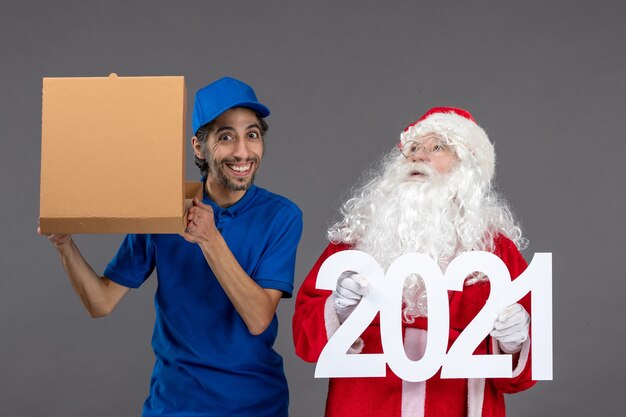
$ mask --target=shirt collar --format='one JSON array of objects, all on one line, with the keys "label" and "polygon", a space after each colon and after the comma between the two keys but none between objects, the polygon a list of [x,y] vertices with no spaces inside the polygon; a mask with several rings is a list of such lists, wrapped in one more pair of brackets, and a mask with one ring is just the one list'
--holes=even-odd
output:
[{"label": "shirt collar", "polygon": [[203,204],[209,204],[213,208],[215,212],[225,212],[232,216],[235,216],[246,208],[253,199],[256,194],[258,187],[253,184],[250,187],[246,192],[241,199],[231,206],[227,208],[223,208],[216,204],[209,196],[206,191],[206,176],[203,176],[201,182],[202,182],[203,200]]}]

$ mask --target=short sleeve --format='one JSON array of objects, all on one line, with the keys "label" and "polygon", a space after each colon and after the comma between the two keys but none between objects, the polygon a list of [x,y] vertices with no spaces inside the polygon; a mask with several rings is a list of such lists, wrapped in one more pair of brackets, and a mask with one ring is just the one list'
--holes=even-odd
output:
[{"label": "short sleeve", "polygon": [[150,235],[129,234],[125,237],[116,254],[106,267],[103,275],[106,277],[119,284],[131,288],[138,288],[151,274],[155,266],[155,250],[153,241]]},{"label": "short sleeve", "polygon": [[291,298],[293,291],[293,287],[297,247],[301,237],[303,225],[301,211],[294,206],[285,211],[286,215],[282,215],[275,229],[270,243],[262,255],[259,263],[253,278],[257,284],[264,288],[271,289],[282,290],[284,298]]}]

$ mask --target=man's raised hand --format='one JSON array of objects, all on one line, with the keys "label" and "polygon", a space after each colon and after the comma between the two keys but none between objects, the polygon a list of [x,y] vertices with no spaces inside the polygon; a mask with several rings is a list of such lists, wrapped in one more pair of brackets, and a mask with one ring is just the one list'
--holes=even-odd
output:
[{"label": "man's raised hand", "polygon": [[215,225],[213,208],[209,205],[205,204],[198,199],[194,197],[192,206],[188,211],[186,217],[187,223],[185,231],[181,236],[191,243],[201,243],[210,239],[218,232]]}]

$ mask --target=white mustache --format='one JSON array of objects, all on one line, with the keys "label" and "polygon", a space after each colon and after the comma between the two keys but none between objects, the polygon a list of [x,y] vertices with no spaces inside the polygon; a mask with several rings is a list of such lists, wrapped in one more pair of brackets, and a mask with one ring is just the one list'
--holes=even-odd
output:
[{"label": "white mustache", "polygon": [[418,173],[423,175],[429,177],[429,178],[438,176],[438,174],[432,167],[425,163],[421,162],[416,162],[412,163],[406,163],[402,165],[404,166],[399,167],[401,171],[401,176],[409,176],[414,173]]}]

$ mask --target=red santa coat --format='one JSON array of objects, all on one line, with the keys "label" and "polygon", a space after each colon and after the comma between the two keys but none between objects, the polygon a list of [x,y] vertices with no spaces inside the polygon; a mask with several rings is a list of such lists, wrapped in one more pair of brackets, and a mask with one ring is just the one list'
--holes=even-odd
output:
[{"label": "red santa coat", "polygon": [[[531,379],[529,351],[530,341],[523,344],[522,351],[514,357],[513,378],[465,379],[440,379],[440,372],[425,382],[411,382],[400,380],[388,367],[386,377],[357,378],[330,378],[326,409],[326,417],[364,416],[405,417],[411,416],[444,417],[500,417],[505,415],[504,393],[514,393],[531,387],[536,382]],[[325,260],[333,254],[351,248],[346,245],[329,244],[306,278],[297,295],[293,327],[294,341],[297,355],[309,362],[316,362],[324,346],[339,326],[330,291],[315,289],[318,271]],[[449,291],[450,317],[449,348],[459,335],[482,308],[489,295],[489,283],[485,281],[464,287],[463,292]],[[427,322],[426,318],[417,318],[413,324],[403,323],[405,349],[408,357],[413,360],[419,359],[425,349]],[[519,276],[528,266],[513,243],[507,237],[496,237],[494,253],[505,262],[513,279]],[[352,348],[350,353],[382,353],[378,315]],[[489,337],[476,349],[475,354],[499,353],[497,341]],[[530,298],[527,296],[519,302],[530,313]]]}]

